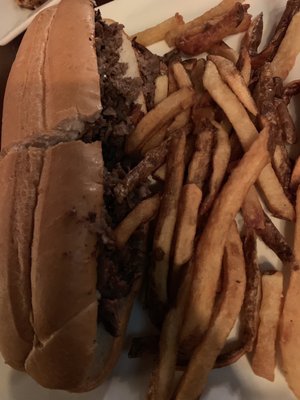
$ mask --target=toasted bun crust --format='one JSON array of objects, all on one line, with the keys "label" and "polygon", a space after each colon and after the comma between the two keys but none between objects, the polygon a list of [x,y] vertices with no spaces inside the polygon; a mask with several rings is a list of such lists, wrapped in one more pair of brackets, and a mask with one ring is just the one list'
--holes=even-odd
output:
[{"label": "toasted bun crust", "polygon": [[100,82],[94,45],[94,12],[91,0],[63,0],[59,6],[46,9],[38,15],[28,29],[22,42],[11,70],[6,89],[3,110],[2,142],[0,147],[4,148],[13,143],[17,143],[28,137],[46,132],[49,134],[58,129],[82,132],[85,121],[93,121],[99,117],[101,111],[100,88]]}]

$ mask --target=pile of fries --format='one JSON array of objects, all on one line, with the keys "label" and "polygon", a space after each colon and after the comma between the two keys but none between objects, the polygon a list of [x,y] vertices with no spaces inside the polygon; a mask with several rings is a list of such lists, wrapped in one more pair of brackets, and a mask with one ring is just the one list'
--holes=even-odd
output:
[{"label": "pile of fries", "polygon": [[[144,158],[115,189],[120,202],[141,182],[149,178],[161,184],[162,191],[139,204],[115,230],[116,242],[121,249],[139,225],[151,222],[153,228],[152,259],[148,279],[148,305],[150,315],[160,330],[160,337],[138,338],[132,343],[131,356],[140,356],[148,352],[157,355],[148,393],[148,400],[197,399],[202,393],[212,368],[230,365],[247,353],[251,353],[250,361],[254,373],[273,382],[278,351],[282,360],[282,369],[292,391],[300,398],[300,159],[295,162],[289,158],[288,148],[298,141],[297,132],[288,107],[292,97],[300,92],[300,81],[285,82],[300,50],[300,0],[289,0],[271,38],[262,51],[258,51],[263,31],[263,14],[252,18],[248,13],[249,5],[233,0],[223,0],[220,4],[186,24],[178,13],[160,24],[134,36],[140,44],[149,45],[164,38],[175,50],[176,58],[168,63],[168,69],[156,81],[155,106],[141,119],[132,135],[127,138],[126,152]],[[257,259],[257,241],[259,237],[282,261],[282,272],[272,268],[263,271]],[[270,218],[269,214],[295,223],[294,249],[290,247]],[[245,32],[238,52],[229,47],[222,39],[237,32]],[[238,341],[228,351],[226,345],[229,334],[239,320]],[[182,371],[179,381],[174,380],[176,370]],[[199,58],[185,59],[188,54]]]}]

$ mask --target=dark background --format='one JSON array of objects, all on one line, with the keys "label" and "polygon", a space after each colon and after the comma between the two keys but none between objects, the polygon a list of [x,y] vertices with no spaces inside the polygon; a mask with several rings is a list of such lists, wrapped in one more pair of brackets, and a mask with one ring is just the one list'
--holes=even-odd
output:
[{"label": "dark background", "polygon": [[[2,115],[3,105],[3,101],[5,90],[7,80],[11,66],[14,60],[23,35],[22,34],[11,42],[5,46],[0,46],[0,137],[1,135]],[[97,5],[101,5],[107,3],[112,0],[97,0]]]}]

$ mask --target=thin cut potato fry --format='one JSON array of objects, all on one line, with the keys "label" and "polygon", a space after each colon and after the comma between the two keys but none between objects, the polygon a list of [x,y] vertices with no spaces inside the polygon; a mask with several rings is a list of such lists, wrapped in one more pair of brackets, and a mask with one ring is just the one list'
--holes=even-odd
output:
[{"label": "thin cut potato fry", "polygon": [[138,124],[136,128],[127,138],[125,149],[128,154],[138,151],[145,141],[152,137],[153,134],[180,112],[192,106],[194,102],[194,90],[191,88],[185,87],[173,93],[162,101],[146,114]]},{"label": "thin cut potato fry", "polygon": [[187,30],[181,35],[176,38],[176,48],[188,55],[195,55],[200,54],[206,51],[214,44],[222,40],[227,36],[234,34],[243,30],[247,30],[250,24],[251,16],[247,12],[247,7],[243,7],[238,1],[228,12],[205,23],[205,24],[196,26]]},{"label": "thin cut potato fry", "polygon": [[251,58],[248,51],[244,46],[241,50],[239,61],[241,62],[240,73],[243,78],[246,85],[248,86],[250,82],[251,76]]},{"label": "thin cut potato fry", "polygon": [[[254,125],[250,119],[246,111],[235,95],[222,80],[215,65],[209,60],[206,65],[203,81],[205,87],[216,102],[223,110],[232,124],[244,149],[247,150],[255,138],[257,137],[258,133]],[[294,220],[294,208],[286,196],[280,183],[271,165],[272,164],[268,164],[261,173],[258,179],[258,183],[265,196],[267,204],[271,212],[276,216],[289,220]]]},{"label": "thin cut potato fry", "polygon": [[262,208],[255,186],[251,186],[244,200],[242,207],[242,214],[246,225],[254,230],[258,229],[262,230],[265,229],[265,215]]},{"label": "thin cut potato fry", "polygon": [[188,124],[190,119],[191,111],[190,109],[187,109],[183,111],[176,116],[167,129],[167,135],[168,135],[172,132],[182,128]]},{"label": "thin cut potato fry", "polygon": [[197,60],[197,63],[194,69],[192,70],[191,75],[190,75],[193,86],[197,94],[202,95],[204,89],[203,87],[202,80],[205,68],[205,65],[206,61],[202,58],[201,58]]},{"label": "thin cut potato fry", "polygon": [[189,363],[186,371],[180,381],[174,397],[176,400],[197,399],[202,392],[207,381],[208,376],[213,367],[217,357],[222,349],[231,330],[238,317],[243,302],[246,282],[245,263],[242,244],[235,221],[233,222],[228,233],[224,255],[224,287],[220,302],[220,307],[213,319],[202,341],[196,348]]},{"label": "thin cut potato fry", "polygon": [[222,78],[236,95],[244,106],[255,116],[257,115],[258,111],[255,103],[251,95],[247,85],[243,79],[239,72],[233,63],[229,60],[220,56],[209,56],[208,59],[212,61],[216,66],[220,75]]},{"label": "thin cut potato fry", "polygon": [[158,194],[143,201],[136,206],[121,222],[115,229],[114,232],[115,241],[116,245],[119,249],[123,248],[131,236],[139,226],[149,221],[155,215],[158,210],[160,203],[160,197]]},{"label": "thin cut potato fry", "polygon": [[298,95],[300,92],[300,78],[299,80],[295,80],[288,83],[283,89],[283,99],[287,105],[288,104],[289,104],[292,97]]},{"label": "thin cut potato fry", "polygon": [[162,40],[164,40],[166,33],[173,29],[175,29],[180,26],[184,25],[184,21],[182,16],[176,12],[175,16],[169,18],[163,21],[158,24],[143,31],[137,33],[131,36],[132,39],[136,37],[136,41],[146,47],[151,45]]},{"label": "thin cut potato fry", "polygon": [[166,124],[160,129],[148,140],[142,146],[140,151],[141,155],[145,156],[148,152],[161,144],[165,139],[167,135],[168,125],[169,124]]},{"label": "thin cut potato fry", "polygon": [[177,62],[173,64],[172,65],[174,76],[175,79],[179,88],[188,87],[192,87],[192,83],[189,76],[184,67],[180,62]]},{"label": "thin cut potato fry", "polygon": [[300,157],[298,157],[295,164],[294,168],[292,172],[291,178],[290,187],[293,192],[296,192],[300,184]]},{"label": "thin cut potato fry", "polygon": [[173,382],[176,368],[177,357],[179,341],[179,335],[182,324],[185,309],[188,298],[191,276],[191,265],[189,265],[179,290],[176,303],[174,307],[170,309],[164,321],[159,342],[159,361],[153,372],[148,393],[147,400],[168,400],[172,391]]},{"label": "thin cut potato fry", "polygon": [[300,310],[299,306],[300,300],[300,268],[299,264],[300,258],[300,186],[297,190],[296,207],[296,218],[294,242],[294,251],[296,262],[290,264],[290,268],[291,272],[287,291],[285,295],[284,303],[281,318],[279,337],[279,342],[282,364],[282,368],[287,382],[290,388],[294,393],[297,398],[300,398],[300,381],[299,379],[300,373]]},{"label": "thin cut potato fry", "polygon": [[[175,46],[175,42],[177,37],[182,34],[187,30],[192,28],[195,26],[201,25],[212,19],[228,12],[236,2],[236,0],[222,0],[218,5],[205,12],[204,14],[190,21],[182,26],[172,29],[165,35],[165,39],[170,48],[171,47]],[[244,0],[239,1],[242,3]]]},{"label": "thin cut potato fry", "polygon": [[216,121],[212,121],[213,125],[217,128],[216,136],[217,140],[212,160],[212,171],[211,175],[209,179],[208,189],[208,193],[203,202],[200,209],[200,214],[202,215],[208,212],[212,205],[215,199],[220,188],[226,172],[227,167],[229,162],[231,150],[228,134],[225,129],[223,129],[222,125],[217,123]]},{"label": "thin cut potato fry", "polygon": [[168,95],[168,86],[169,84],[167,75],[160,75],[156,78],[155,85],[155,90],[154,101],[154,105],[156,105],[166,98]]},{"label": "thin cut potato fry", "polygon": [[262,299],[259,314],[259,324],[256,343],[251,364],[255,374],[271,381],[274,381],[274,372],[276,361],[276,340],[281,310],[283,283],[283,276],[281,272],[277,272],[271,275],[265,274],[262,277]]},{"label": "thin cut potato fry", "polygon": [[290,114],[286,103],[282,100],[277,100],[277,110],[280,124],[282,129],[285,142],[289,144],[295,144],[297,141],[297,134],[295,125]]},{"label": "thin cut potato fry", "polygon": [[177,91],[179,88],[175,79],[173,71],[171,64],[168,69],[168,93],[169,95]]},{"label": "thin cut potato fry", "polygon": [[153,286],[159,300],[164,304],[167,302],[167,281],[169,269],[169,263],[171,247],[176,221],[179,200],[182,187],[185,167],[184,158],[184,153],[186,142],[186,136],[182,135],[172,139],[170,150],[167,161],[167,168],[165,188],[162,198],[154,236],[153,251],[155,263],[152,270],[153,282]]},{"label": "thin cut potato fry", "polygon": [[194,183],[201,189],[202,189],[204,182],[207,177],[213,148],[214,140],[214,132],[210,129],[206,129],[199,133],[196,142],[196,149],[189,165],[188,172],[187,183]]},{"label": "thin cut potato fry", "polygon": [[225,184],[217,200],[214,204],[207,223],[201,236],[196,248],[191,291],[188,306],[185,315],[185,321],[181,335],[182,342],[189,342],[191,338],[199,339],[207,329],[213,312],[214,301],[221,269],[222,258],[227,234],[234,219],[241,206],[246,195],[250,187],[256,180],[260,172],[269,161],[268,143],[269,135],[267,127],[260,134],[234,170]]},{"label": "thin cut potato fry", "polygon": [[223,41],[220,42],[215,44],[208,50],[209,55],[214,55],[221,56],[229,60],[235,64],[237,63],[239,56],[237,52]]},{"label": "thin cut potato fry", "polygon": [[193,253],[195,234],[196,234],[198,210],[202,197],[202,191],[195,183],[185,184],[182,190],[177,219],[177,224],[175,232],[174,244],[174,252],[173,269],[172,274],[176,282],[176,277],[180,277],[180,267],[186,263],[191,259]]},{"label": "thin cut potato fry", "polygon": [[290,71],[293,67],[297,56],[300,51],[300,12],[294,15],[290,24],[283,39],[277,52],[272,62],[273,72],[274,70],[274,76],[280,77],[284,80],[288,75]]}]

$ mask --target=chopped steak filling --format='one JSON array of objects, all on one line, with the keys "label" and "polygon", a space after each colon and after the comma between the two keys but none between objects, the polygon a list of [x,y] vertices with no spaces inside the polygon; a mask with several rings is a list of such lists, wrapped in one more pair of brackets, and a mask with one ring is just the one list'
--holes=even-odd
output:
[{"label": "chopped steak filling", "polygon": [[97,288],[100,293],[99,299],[98,320],[102,322],[109,333],[114,336],[119,336],[122,321],[121,317],[122,299],[130,293],[134,281],[140,277],[146,262],[146,235],[141,227],[131,238],[122,251],[116,249],[113,236],[113,229],[141,199],[148,197],[151,193],[148,182],[144,183],[127,197],[121,205],[117,202],[113,191],[114,187],[139,160],[125,159],[124,148],[126,137],[131,133],[142,116],[140,106],[135,106],[135,101],[143,88],[143,80],[139,78],[133,78],[124,77],[128,68],[127,64],[120,62],[118,51],[122,43],[122,25],[115,23],[108,25],[102,21],[100,13],[96,13],[95,41],[100,79],[102,105],[103,109],[101,117],[93,124],[88,126],[83,140],[87,142],[98,140],[102,141],[104,165],[104,200],[105,208],[100,231]]}]

